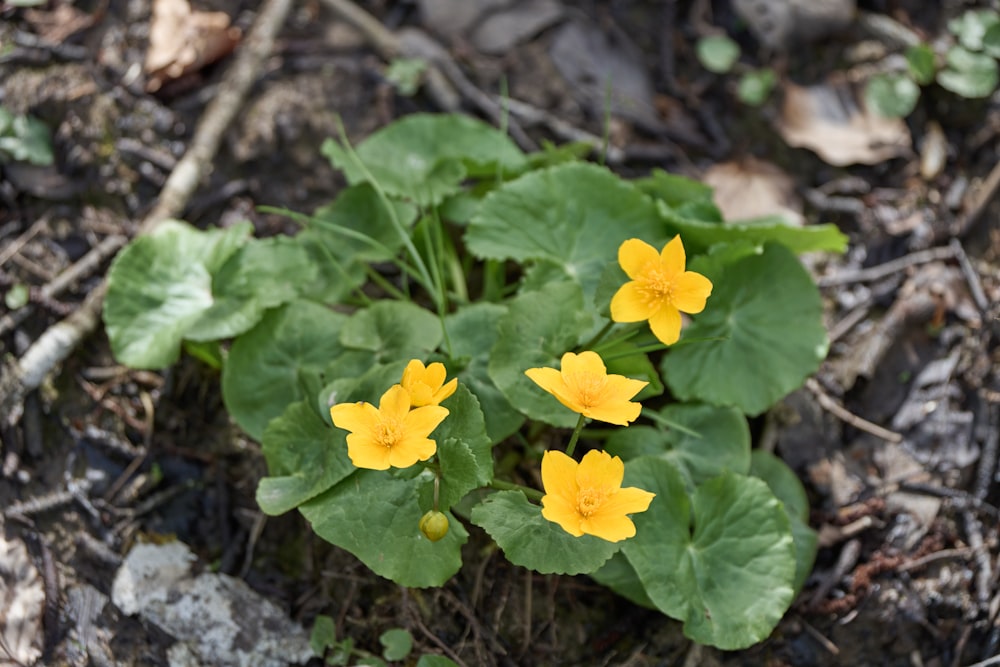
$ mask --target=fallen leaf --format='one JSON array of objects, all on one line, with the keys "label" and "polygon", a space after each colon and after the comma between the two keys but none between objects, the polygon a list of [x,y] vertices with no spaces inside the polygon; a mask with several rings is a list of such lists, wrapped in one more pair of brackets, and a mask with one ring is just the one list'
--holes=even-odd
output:
[{"label": "fallen leaf", "polygon": [[0,638],[3,647],[0,651],[0,667],[10,667],[33,664],[40,656],[42,640],[41,623],[44,601],[44,591],[40,575],[21,540],[8,541],[0,530]]},{"label": "fallen leaf", "polygon": [[776,165],[749,156],[742,159],[717,164],[708,169],[703,176],[703,182],[714,189],[714,202],[728,222],[777,215],[791,225],[800,226],[804,223],[801,200],[796,196],[794,180]]},{"label": "fallen leaf", "polygon": [[790,146],[809,148],[831,166],[846,166],[852,164],[876,164],[911,152],[911,135],[903,119],[883,117],[864,108],[857,98],[853,89],[847,83],[831,82],[819,85],[803,87],[790,83],[785,84],[781,117],[777,123],[778,131]]},{"label": "fallen leaf", "polygon": [[48,11],[35,9],[25,10],[24,17],[41,39],[52,44],[60,44],[76,32],[90,27],[94,21],[94,17],[68,4],[61,4]]},{"label": "fallen leaf", "polygon": [[205,12],[192,10],[187,0],[154,0],[150,31],[150,45],[147,53],[144,69],[148,76],[146,88],[148,92],[156,92],[168,81],[177,79],[186,74],[197,71],[229,54],[241,39],[241,29],[230,26],[231,19],[225,12]]}]

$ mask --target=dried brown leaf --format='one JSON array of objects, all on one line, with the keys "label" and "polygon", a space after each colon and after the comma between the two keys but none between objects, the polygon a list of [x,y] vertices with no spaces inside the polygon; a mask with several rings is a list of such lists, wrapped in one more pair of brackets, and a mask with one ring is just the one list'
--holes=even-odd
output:
[{"label": "dried brown leaf", "polygon": [[150,44],[143,69],[149,76],[146,88],[150,93],[158,90],[168,81],[177,79],[189,73],[197,71],[229,54],[241,39],[241,30],[230,26],[230,17],[223,12],[205,12],[192,10],[187,0],[154,0],[150,32]]},{"label": "dried brown leaf", "polygon": [[0,531],[0,641],[0,667],[12,667],[32,664],[41,656],[42,634],[41,626],[45,595],[41,578],[21,540],[7,540]]},{"label": "dried brown leaf", "polygon": [[703,181],[714,189],[714,200],[727,222],[775,215],[781,217],[790,224],[798,226],[803,225],[802,204],[795,192],[794,180],[777,165],[748,156],[742,159],[715,164],[704,173]]},{"label": "dried brown leaf", "polygon": [[911,152],[911,136],[903,119],[884,117],[864,109],[863,104],[858,101],[852,88],[844,83],[829,83],[806,87],[785,83],[781,117],[778,121],[778,131],[790,146],[809,148],[830,165],[845,166],[852,164],[876,164]]}]

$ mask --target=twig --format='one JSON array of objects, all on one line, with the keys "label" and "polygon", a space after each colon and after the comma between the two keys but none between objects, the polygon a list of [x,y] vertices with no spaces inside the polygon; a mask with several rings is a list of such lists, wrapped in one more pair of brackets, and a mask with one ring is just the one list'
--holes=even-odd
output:
[{"label": "twig", "polygon": [[796,619],[806,631],[812,637],[828,652],[834,656],[838,656],[840,652],[838,647],[828,638],[810,624],[802,617],[797,617]]},{"label": "twig", "polygon": [[834,416],[856,428],[894,444],[898,444],[903,441],[903,436],[896,432],[884,428],[852,413],[825,392],[815,379],[809,378],[806,382],[807,389],[814,394],[819,404]]},{"label": "twig", "polygon": [[35,236],[48,223],[48,218],[44,215],[34,223],[23,233],[6,248],[0,253],[0,265],[2,265],[19,252],[23,246]]},{"label": "twig", "polygon": [[859,282],[868,282],[880,279],[912,266],[939,260],[954,258],[954,250],[950,245],[918,251],[879,265],[865,269],[839,272],[831,276],[822,277],[818,281],[819,287],[827,287]]},{"label": "twig", "polygon": [[928,554],[920,558],[905,562],[895,569],[898,572],[908,572],[922,567],[938,560],[953,558],[963,558],[973,554],[976,550],[971,547],[963,547],[961,548],[945,549]]},{"label": "twig", "polygon": [[[216,95],[203,114],[188,149],[166,181],[156,204],[140,225],[139,234],[149,234],[163,219],[180,216],[205,172],[209,169],[224,134],[244,105],[244,101],[264,61],[271,52],[275,38],[292,6],[292,0],[269,0],[261,10],[248,37],[237,51],[234,61]],[[10,424],[20,418],[23,396],[40,385],[45,376],[71,353],[79,343],[97,327],[107,285],[106,280],[92,291],[76,312],[45,331],[19,360],[0,369],[0,412]]]},{"label": "twig", "polygon": [[949,244],[969,287],[970,293],[978,308],[981,314],[985,314],[989,307],[989,302],[983,290],[981,282],[967,255],[961,242],[958,238],[952,238]]},{"label": "twig", "polygon": [[807,608],[814,608],[822,602],[830,591],[857,563],[860,556],[861,544],[860,539],[852,539],[844,545],[833,568],[822,580],[807,604]]},{"label": "twig", "polygon": [[990,582],[992,578],[992,567],[989,554],[985,547],[980,521],[971,511],[967,510],[962,513],[968,537],[969,544],[975,553],[975,560],[977,565],[975,583],[976,581],[976,599],[981,609],[986,609],[990,599]]},{"label": "twig", "polygon": [[974,200],[967,213],[959,218],[949,227],[942,227],[942,231],[935,235],[938,242],[949,236],[956,238],[962,238],[977,224],[982,217],[984,212],[1000,190],[1000,161],[998,161],[987,176],[982,185],[975,193]]}]

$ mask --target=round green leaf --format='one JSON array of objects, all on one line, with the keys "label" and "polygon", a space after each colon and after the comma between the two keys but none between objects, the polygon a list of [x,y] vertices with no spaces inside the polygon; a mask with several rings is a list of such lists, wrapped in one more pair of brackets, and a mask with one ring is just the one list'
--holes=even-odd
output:
[{"label": "round green leaf", "polygon": [[26,305],[30,298],[30,291],[28,285],[21,283],[16,283],[4,294],[4,302],[8,310],[14,311]]},{"label": "round green leaf", "polygon": [[182,341],[189,329],[213,306],[212,275],[247,239],[253,228],[248,222],[225,230],[200,231],[181,221],[167,220],[161,223],[153,233],[136,239],[115,258],[109,272],[107,293],[103,307],[103,318],[114,355],[118,361],[134,368],[162,368],[170,365],[178,359]]},{"label": "round green leaf", "polygon": [[530,503],[521,491],[501,491],[491,495],[473,509],[471,517],[473,523],[484,529],[494,540],[511,563],[545,574],[577,574],[593,572],[603,565],[620,547],[621,543],[614,543],[589,535],[575,537],[564,530],[558,525],[543,518],[540,506]]},{"label": "round green leaf", "polygon": [[269,311],[256,327],[236,339],[231,348],[223,370],[222,380],[223,398],[230,415],[250,436],[260,439],[269,420],[283,413],[287,405],[304,398],[313,399],[318,391],[318,379],[330,361],[342,353],[343,349],[337,342],[337,334],[348,317],[313,302],[295,301],[280,308]]},{"label": "round green leaf", "polygon": [[247,331],[259,322],[265,311],[296,298],[301,288],[315,279],[317,268],[304,248],[295,239],[280,236],[258,240],[252,239],[231,256],[213,276],[213,304],[186,332],[185,337],[195,341],[206,341],[233,337]]},{"label": "round green leaf", "polygon": [[950,49],[946,56],[946,68],[938,72],[937,81],[944,88],[960,96],[971,99],[987,97],[996,89],[1000,76],[996,60],[990,56],[969,51],[957,46]]},{"label": "round green leaf", "polygon": [[704,67],[714,73],[721,74],[728,73],[738,59],[740,54],[739,45],[726,35],[710,35],[699,39],[696,45],[696,53],[699,60]]},{"label": "round green leaf", "polygon": [[374,352],[376,360],[381,364],[396,361],[407,361],[411,358],[420,358],[436,348],[443,338],[440,320],[429,311],[410,302],[396,301],[378,301],[369,307],[358,311],[344,325],[340,333],[340,341],[344,346]]},{"label": "round green leaf", "polygon": [[760,106],[768,99],[777,82],[777,76],[773,69],[765,68],[748,72],[741,76],[737,89],[737,95],[742,102],[751,106]]},{"label": "round green leaf", "polygon": [[655,456],[672,462],[683,475],[686,483],[692,487],[720,474],[726,470],[741,474],[748,473],[750,465],[750,433],[745,417],[737,408],[697,404],[672,404],[659,411],[666,421],[676,424],[698,435],[677,430],[638,425],[615,431],[607,441],[606,451],[627,461],[642,456]]},{"label": "round green leaf", "polygon": [[1000,23],[1000,17],[995,10],[983,9],[985,10],[970,10],[955,18],[951,19],[948,23],[948,29],[956,36],[963,47],[973,51],[982,50],[984,37],[990,28]]},{"label": "round green leaf", "polygon": [[585,163],[569,163],[529,173],[492,191],[484,200],[478,212],[470,221],[465,238],[468,249],[479,258],[517,261],[523,263],[538,260],[548,260],[559,266],[582,285],[588,299],[592,298],[602,271],[607,263],[616,261],[619,245],[628,238],[637,237],[660,247],[667,241],[652,201],[635,187],[603,167]]},{"label": "round green leaf", "polygon": [[655,609],[656,605],[650,600],[634,569],[622,551],[615,553],[601,568],[589,575],[594,580],[637,605]]},{"label": "round green leaf", "polygon": [[874,76],[867,82],[864,92],[864,99],[866,107],[885,117],[906,117],[913,111],[920,96],[920,90],[917,84],[906,75],[899,73],[892,74],[879,74]]},{"label": "round green leaf", "polygon": [[456,663],[447,657],[433,654],[426,654],[421,656],[417,663],[417,667],[458,667]]},{"label": "round green leaf", "polygon": [[388,195],[409,199],[421,206],[436,206],[448,195],[458,192],[465,177],[519,171],[525,164],[524,156],[514,143],[502,132],[478,120],[459,114],[412,114],[401,119],[371,135],[357,147],[356,154],[366,169],[361,168],[347,150],[332,140],[327,140],[320,150],[330,159],[334,167],[342,169],[352,184],[368,181],[365,170]]},{"label": "round green leaf", "polygon": [[571,282],[549,284],[539,291],[522,294],[509,303],[509,311],[497,324],[497,340],[490,354],[489,374],[494,383],[515,408],[530,417],[556,426],[569,428],[576,424],[578,415],[565,407],[526,376],[524,370],[536,367],[560,367],[561,356],[576,345],[592,319],[586,311],[579,285]]},{"label": "round green leaf", "polygon": [[800,481],[793,471],[781,460],[772,454],[761,450],[754,450],[751,465],[751,474],[766,482],[774,495],[782,502],[789,518],[796,552],[796,573],[793,587],[797,594],[804,585],[812,569],[818,545],[818,535],[808,524],[809,508],[808,499]]},{"label": "round green leaf", "polygon": [[269,515],[277,515],[288,511],[324,491],[354,472],[355,468],[347,455],[346,434],[343,430],[331,428],[305,400],[292,404],[279,416],[269,423],[262,436],[262,449],[267,462],[270,476],[263,478],[258,485],[256,499],[262,510]]},{"label": "round green leaf", "polygon": [[461,547],[467,540],[468,534],[461,522],[447,512],[450,527],[448,533],[437,542],[432,542],[422,535],[418,526],[423,513],[418,498],[419,489],[426,481],[421,476],[406,480],[382,471],[360,470],[323,494],[298,507],[320,537],[351,552],[377,574],[408,587],[440,586],[458,571],[461,565]]},{"label": "round green leaf", "polygon": [[933,82],[936,69],[935,55],[933,50],[927,44],[919,44],[907,48],[905,52],[905,57],[907,61],[908,69],[916,82],[921,85],[927,85]]},{"label": "round green leaf", "polygon": [[792,601],[796,559],[790,524],[784,509],[762,480],[726,472],[698,487],[689,501],[679,474],[666,460],[643,458],[626,463],[626,483],[657,493],[648,510],[634,517],[638,534],[621,547],[652,601],[663,612],[683,622],[685,635],[698,642],[727,650],[743,649],[768,637]]},{"label": "round green leaf", "polygon": [[654,168],[649,176],[631,182],[643,192],[675,209],[691,203],[706,203],[711,204],[713,200],[713,189],[700,181],[667,172],[662,169]]},{"label": "round green leaf", "polygon": [[401,660],[411,653],[413,645],[413,638],[409,631],[401,628],[394,628],[386,631],[380,635],[379,641],[384,648],[383,652],[383,656],[386,660],[393,661]]},{"label": "round green leaf", "polygon": [[517,431],[525,420],[524,416],[514,408],[489,377],[488,368],[491,349],[496,341],[498,321],[508,313],[507,306],[483,302],[467,305],[447,316],[445,325],[447,330],[453,355],[458,359],[467,360],[456,376],[477,398],[485,418],[486,431],[491,443],[499,442]]},{"label": "round green leaf", "polygon": [[1000,22],[990,25],[983,36],[983,50],[986,54],[995,58],[1000,57]]},{"label": "round green leaf", "polygon": [[663,377],[675,395],[682,400],[701,400],[720,405],[734,405],[749,415],[759,415],[776,401],[799,386],[819,365],[826,355],[828,344],[819,293],[810,276],[791,252],[782,245],[767,243],[761,253],[743,257],[731,263],[714,262],[710,257],[692,263],[692,269],[707,275],[713,281],[714,289],[705,309],[683,335],[695,342],[673,348],[662,363]]}]

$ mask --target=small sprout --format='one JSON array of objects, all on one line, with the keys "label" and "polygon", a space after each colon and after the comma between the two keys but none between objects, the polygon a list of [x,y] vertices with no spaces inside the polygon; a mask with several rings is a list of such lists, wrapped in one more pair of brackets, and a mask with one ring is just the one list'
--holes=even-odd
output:
[{"label": "small sprout", "polygon": [[738,86],[738,97],[744,103],[751,106],[759,106],[767,100],[777,81],[776,73],[771,69],[765,68],[748,72],[741,77]]},{"label": "small sprout", "polygon": [[419,522],[419,529],[429,541],[436,542],[443,538],[447,534],[449,527],[449,521],[446,515],[441,512],[434,510],[430,510],[423,515]]},{"label": "small sprout", "polygon": [[698,40],[696,47],[697,57],[703,66],[710,71],[717,74],[724,74],[730,71],[740,56],[740,49],[737,43],[725,35],[712,35]]},{"label": "small sprout", "polygon": [[910,74],[917,83],[921,85],[928,85],[933,82],[936,69],[935,55],[932,49],[926,44],[919,44],[908,48],[905,52],[905,56]]}]

